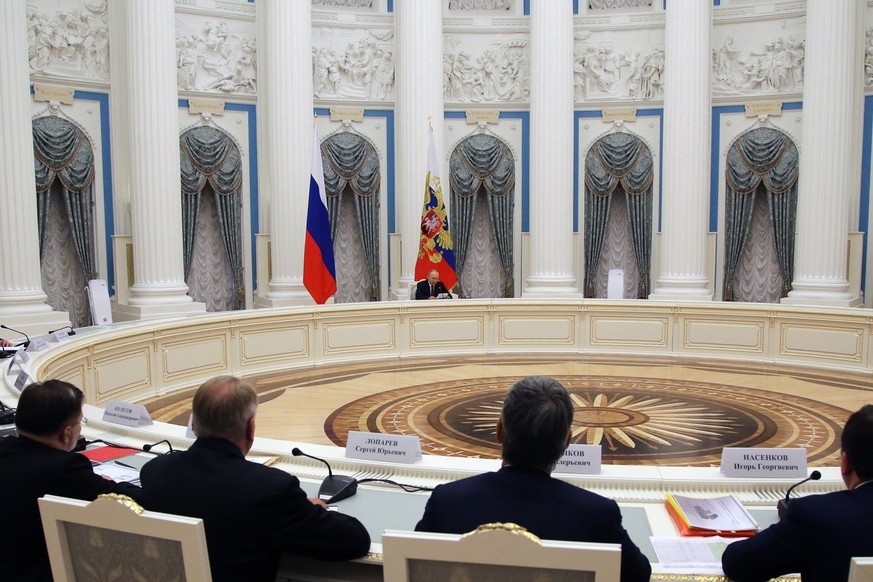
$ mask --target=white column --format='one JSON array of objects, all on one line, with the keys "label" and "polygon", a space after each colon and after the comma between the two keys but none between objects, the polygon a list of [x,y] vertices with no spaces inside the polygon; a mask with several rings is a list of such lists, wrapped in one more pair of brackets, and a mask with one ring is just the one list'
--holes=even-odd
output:
[{"label": "white column", "polygon": [[660,239],[660,270],[650,299],[707,301],[712,300],[707,271],[706,250],[708,226],[711,132],[711,49],[712,2],[697,0],[668,0],[665,32],[663,177],[662,229]]},{"label": "white column", "polygon": [[[66,312],[53,312],[41,287],[38,227],[31,118],[32,114],[29,90],[29,72],[26,9],[26,0],[4,0],[0,5],[0,21],[2,25],[0,39],[0,149],[0,214],[3,218],[3,226],[0,230],[0,322],[29,334],[41,333],[70,323]],[[0,338],[15,339],[21,336],[6,330],[0,330]]]},{"label": "white column", "polygon": [[573,47],[574,43],[572,0],[550,0],[532,3],[530,21],[531,36],[530,63],[530,254],[529,272],[522,293],[522,297],[582,297],[577,284],[573,260],[573,123],[574,115]]},{"label": "white column", "polygon": [[857,306],[861,301],[850,293],[847,270],[847,251],[849,223],[856,220],[849,217],[850,201],[859,188],[861,144],[860,134],[854,126],[856,112],[863,97],[863,70],[858,65],[857,55],[863,52],[863,35],[856,23],[865,19],[864,2],[829,2],[825,0],[808,0],[807,5],[806,42],[802,130],[798,191],[797,221],[793,289],[783,302],[794,304]]},{"label": "white column", "polygon": [[173,0],[151,0],[128,3],[123,17],[126,45],[126,75],[113,81],[126,85],[126,125],[124,133],[128,150],[134,266],[134,284],[130,289],[129,305],[117,307],[124,318],[145,319],[205,311],[205,304],[193,302],[184,280],[183,263],[179,137],[175,53],[175,5]]},{"label": "white column", "polygon": [[[395,74],[396,114],[395,134],[396,146],[396,226],[401,236],[401,265],[399,277],[392,282],[392,297],[397,300],[408,299],[420,240],[420,225],[427,167],[428,119],[433,125],[435,146],[439,160],[444,197],[448,196],[448,171],[444,145],[442,64],[443,54],[442,21],[442,0],[396,0],[394,5],[396,60]],[[451,229],[451,209],[449,209],[449,224]]]},{"label": "white column", "polygon": [[258,305],[264,307],[315,304],[303,285],[303,254],[306,232],[306,217],[312,157],[313,93],[311,50],[311,1],[256,1],[258,36],[258,126],[260,191],[262,200],[269,200],[269,208],[272,276],[268,290],[259,290]]}]

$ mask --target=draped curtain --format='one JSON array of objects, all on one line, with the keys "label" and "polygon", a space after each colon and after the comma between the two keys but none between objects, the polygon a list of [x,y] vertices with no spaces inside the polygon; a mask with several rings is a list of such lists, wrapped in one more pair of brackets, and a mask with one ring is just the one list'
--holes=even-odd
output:
[{"label": "draped curtain", "polygon": [[92,188],[94,177],[94,159],[91,144],[83,132],[71,122],[56,116],[46,116],[33,119],[34,152],[40,247],[40,258],[43,258],[51,199],[50,188],[56,177],[61,186],[61,194],[77,257],[86,281],[96,277],[94,236]]},{"label": "draped curtain", "polygon": [[585,201],[585,252],[586,296],[594,297],[594,286],[609,221],[611,198],[616,189],[620,186],[626,194],[628,219],[639,276],[639,298],[646,298],[649,293],[653,180],[654,176],[652,155],[641,139],[631,134],[616,132],[604,136],[593,145],[586,156],[585,167],[586,196]]},{"label": "draped curtain", "polygon": [[330,219],[332,240],[336,240],[343,190],[348,187],[352,192],[367,270],[371,280],[370,301],[380,300],[379,243],[379,196],[381,177],[378,154],[373,145],[363,137],[353,132],[340,132],[325,139],[321,145],[326,195]]},{"label": "draped curtain", "polygon": [[513,297],[513,219],[515,179],[515,162],[509,147],[497,137],[483,133],[477,133],[463,140],[452,152],[449,163],[453,238],[457,273],[462,273],[471,242],[476,206],[476,195],[480,188],[484,189],[490,214],[490,221],[505,278],[504,297]]},{"label": "draped curtain", "polygon": [[190,274],[201,194],[208,181],[212,188],[225,251],[233,273],[234,283],[234,309],[243,309],[245,305],[242,244],[242,162],[239,149],[227,133],[215,128],[203,126],[193,128],[183,133],[180,139],[184,257],[184,270],[186,280]]},{"label": "draped curtain", "polygon": [[794,248],[799,158],[797,148],[786,134],[771,128],[758,128],[741,135],[728,151],[726,166],[725,233],[725,267],[723,291],[723,301],[734,301],[734,280],[744,247],[748,239],[752,220],[756,189],[763,183],[767,196],[770,223],[773,229],[776,254],[783,282],[782,297],[788,296],[793,278]]}]

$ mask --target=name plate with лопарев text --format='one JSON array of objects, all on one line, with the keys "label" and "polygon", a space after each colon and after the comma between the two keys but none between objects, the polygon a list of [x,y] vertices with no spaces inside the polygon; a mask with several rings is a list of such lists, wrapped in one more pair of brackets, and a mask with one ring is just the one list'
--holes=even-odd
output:
[{"label": "name plate with \u043b\u043e\u043f\u0430\u0440\u0435\u0432 text", "polygon": [[345,456],[349,458],[411,464],[421,460],[422,456],[419,437],[410,435],[399,435],[353,431],[349,431],[347,441]]},{"label": "name plate with \u043b\u043e\u043f\u0430\u0440\u0435\u0432 text", "polygon": [[721,471],[725,477],[752,478],[764,477],[775,478],[807,478],[807,451],[803,448],[758,448],[724,447],[721,462]]},{"label": "name plate with \u043b\u043e\u043f\u0430\u0440\u0435\u0432 text", "polygon": [[592,445],[570,444],[556,464],[553,472],[560,473],[589,474],[600,474],[601,470],[602,447],[599,445]]},{"label": "name plate with \u043b\u043e\u043f\u0430\u0440\u0435\u0432 text", "polygon": [[131,427],[135,427],[154,424],[146,408],[142,405],[113,400],[107,403],[102,419],[105,422]]}]

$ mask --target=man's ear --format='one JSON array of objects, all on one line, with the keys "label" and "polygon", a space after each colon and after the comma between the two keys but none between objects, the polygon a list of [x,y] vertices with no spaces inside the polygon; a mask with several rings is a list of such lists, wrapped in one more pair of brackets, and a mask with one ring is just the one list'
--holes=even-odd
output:
[{"label": "man's ear", "polygon": [[496,441],[501,444],[503,443],[503,426],[502,419],[498,419],[496,426]]},{"label": "man's ear", "polygon": [[72,425],[66,425],[57,433],[57,437],[60,443],[66,446],[70,445],[72,441],[72,437],[73,429]]},{"label": "man's ear", "polygon": [[255,429],[256,427],[255,418],[254,416],[249,419],[247,424],[246,431],[246,437],[248,441],[253,442],[255,435]]},{"label": "man's ear", "polygon": [[572,428],[568,430],[565,446],[565,448],[568,447],[571,441],[572,435]]},{"label": "man's ear", "polygon": [[843,451],[841,451],[840,460],[840,467],[841,475],[845,476],[850,474],[854,472],[854,469],[850,459],[849,459],[847,454]]}]

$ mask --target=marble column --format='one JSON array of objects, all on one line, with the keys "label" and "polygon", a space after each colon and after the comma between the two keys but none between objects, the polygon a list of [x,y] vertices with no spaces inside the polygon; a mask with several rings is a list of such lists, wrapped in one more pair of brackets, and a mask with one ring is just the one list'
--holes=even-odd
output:
[{"label": "marble column", "polygon": [[573,0],[550,0],[532,3],[530,21],[531,36],[530,59],[530,256],[528,275],[522,291],[522,297],[581,297],[573,262],[573,182],[574,104],[573,53]]},{"label": "marble column", "polygon": [[807,4],[802,133],[798,189],[797,221],[793,288],[782,302],[793,304],[856,306],[861,301],[849,288],[847,265],[849,223],[857,220],[848,216],[852,200],[860,186],[861,136],[854,125],[863,95],[863,69],[859,65],[857,56],[863,53],[864,31],[857,23],[865,21],[865,2],[828,2],[824,0],[810,0]]},{"label": "marble column", "polygon": [[444,113],[442,71],[443,65],[442,0],[396,0],[394,5],[396,60],[395,70],[396,160],[396,225],[401,237],[401,263],[399,277],[392,282],[391,297],[396,300],[409,299],[420,238],[420,226],[426,176],[429,121],[432,123],[443,193],[448,203],[448,171],[444,145]]},{"label": "marble column", "polygon": [[175,3],[171,0],[151,0],[147,2],[127,2],[121,19],[126,41],[126,52],[122,56],[127,67],[126,75],[113,81],[126,85],[126,125],[123,134],[130,164],[128,169],[134,265],[134,279],[127,305],[119,305],[116,310],[122,318],[147,319],[206,311],[203,303],[194,303],[184,280],[181,203],[181,190],[175,48]]},{"label": "marble column", "polygon": [[706,254],[710,187],[711,111],[711,46],[712,2],[698,0],[668,0],[665,33],[663,158],[660,254],[660,268],[650,300],[711,301]]},{"label": "marble column", "polygon": [[[47,298],[41,287],[41,280],[35,179],[33,159],[33,136],[31,122],[32,111],[29,90],[29,73],[26,4],[26,0],[4,0],[0,5],[0,18],[3,33],[0,37],[0,154],[0,214],[3,218],[3,227],[0,231],[0,323],[34,335],[71,323],[66,312],[54,312],[46,302]],[[0,329],[0,337],[12,340],[21,338],[17,333]]]},{"label": "marble column", "polygon": [[258,34],[258,106],[259,186],[262,200],[269,200],[269,229],[271,244],[271,277],[268,290],[258,290],[257,306],[274,307],[315,304],[303,284],[303,254],[306,232],[306,218],[312,157],[313,99],[311,24],[311,1],[271,1],[256,2]]}]

